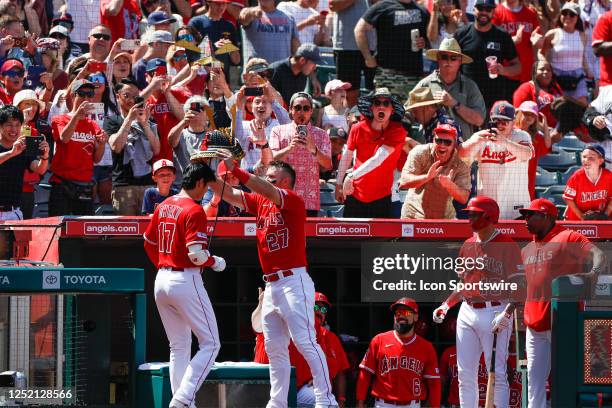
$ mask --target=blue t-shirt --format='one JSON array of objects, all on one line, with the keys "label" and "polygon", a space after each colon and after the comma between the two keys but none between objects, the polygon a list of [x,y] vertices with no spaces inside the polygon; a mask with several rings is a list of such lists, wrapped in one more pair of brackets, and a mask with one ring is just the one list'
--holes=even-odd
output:
[{"label": "blue t-shirt", "polygon": [[243,60],[246,64],[250,58],[255,57],[262,58],[270,63],[291,57],[291,42],[292,38],[298,38],[297,30],[295,20],[281,11],[277,9],[270,13],[264,12],[261,18],[254,20],[250,25],[242,27],[243,33],[243,52],[244,56]]},{"label": "blue t-shirt", "polygon": [[171,187],[170,191],[168,196],[164,196],[159,193],[157,187],[152,187],[145,190],[142,206],[142,214],[145,215],[152,214],[157,206],[165,200],[165,199],[178,193],[178,190]]}]

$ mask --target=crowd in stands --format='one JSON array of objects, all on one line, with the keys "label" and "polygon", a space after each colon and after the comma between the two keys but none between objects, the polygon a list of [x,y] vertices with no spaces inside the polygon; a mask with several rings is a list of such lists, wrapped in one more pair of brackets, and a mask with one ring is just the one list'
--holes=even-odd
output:
[{"label": "crowd in stands", "polygon": [[[109,214],[122,215],[150,214],[158,203],[181,188],[182,172],[193,154],[205,148],[212,131],[238,140],[245,153],[240,166],[259,175],[273,159],[285,161],[297,171],[296,192],[305,199],[308,216],[450,219],[463,217],[462,207],[475,194],[493,197],[500,205],[502,219],[513,219],[538,195],[554,200],[567,220],[607,219],[612,211],[612,202],[608,199],[612,178],[605,164],[612,160],[612,7],[610,0],[549,1],[517,0],[301,0],[276,2],[272,0],[132,0],[0,0],[0,221],[46,216]],[[210,192],[201,203],[210,216],[241,216],[241,212]],[[215,159],[210,165],[231,184],[240,184]]]}]

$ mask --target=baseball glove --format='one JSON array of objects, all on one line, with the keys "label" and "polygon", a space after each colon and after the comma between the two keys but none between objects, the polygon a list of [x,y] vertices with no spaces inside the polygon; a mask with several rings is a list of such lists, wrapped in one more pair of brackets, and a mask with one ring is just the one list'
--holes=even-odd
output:
[{"label": "baseball glove", "polygon": [[217,150],[222,149],[229,150],[232,154],[234,159],[241,160],[245,154],[241,146],[238,142],[236,138],[232,136],[230,128],[221,128],[223,129],[214,130],[207,132],[204,137],[200,146],[200,151],[190,156],[190,161],[204,161],[208,159],[217,157]]}]

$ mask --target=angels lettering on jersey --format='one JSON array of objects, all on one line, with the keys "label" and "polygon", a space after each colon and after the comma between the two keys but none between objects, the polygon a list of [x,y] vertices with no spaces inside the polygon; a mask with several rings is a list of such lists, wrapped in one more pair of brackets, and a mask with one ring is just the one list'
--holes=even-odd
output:
[{"label": "angels lettering on jersey", "polygon": [[263,207],[269,207],[270,209],[267,214],[259,216],[256,221],[257,229],[264,229],[271,226],[280,226],[285,224],[283,217],[281,213],[277,208],[275,204],[271,202],[263,203]]},{"label": "angels lettering on jersey", "polygon": [[383,376],[391,371],[400,369],[404,370],[408,370],[418,374],[422,374],[424,367],[424,363],[414,358],[403,355],[401,356],[395,356],[391,357],[385,356],[383,358],[380,362],[381,367],[380,370],[380,375]]}]

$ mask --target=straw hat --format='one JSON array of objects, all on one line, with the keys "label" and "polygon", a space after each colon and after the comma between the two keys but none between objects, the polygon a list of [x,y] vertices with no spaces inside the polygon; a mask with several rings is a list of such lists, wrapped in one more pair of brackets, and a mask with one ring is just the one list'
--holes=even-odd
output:
[{"label": "straw hat", "polygon": [[437,61],[437,57],[439,52],[443,52],[456,54],[462,57],[461,63],[464,64],[472,63],[473,59],[467,55],[463,54],[460,46],[456,39],[452,38],[445,38],[441,43],[438,49],[430,49],[426,51],[426,57],[431,60]]},{"label": "straw hat", "polygon": [[426,87],[420,87],[412,90],[409,94],[409,98],[406,102],[404,106],[406,110],[408,110],[419,107],[431,105],[436,105],[441,103],[441,101],[435,99],[432,92],[430,88]]}]

